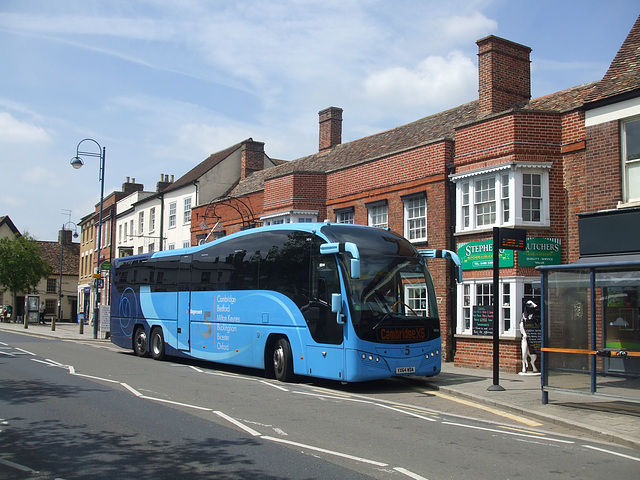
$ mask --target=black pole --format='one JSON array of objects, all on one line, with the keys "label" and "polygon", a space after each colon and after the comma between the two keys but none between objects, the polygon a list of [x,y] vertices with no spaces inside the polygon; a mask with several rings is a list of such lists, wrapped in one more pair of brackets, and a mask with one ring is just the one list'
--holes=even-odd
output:
[{"label": "black pole", "polygon": [[499,258],[500,236],[500,227],[494,227],[493,230],[493,290],[492,294],[493,300],[493,317],[492,321],[493,329],[493,385],[488,388],[489,391],[504,391],[504,388],[499,385],[499,302],[500,298],[499,289]]}]

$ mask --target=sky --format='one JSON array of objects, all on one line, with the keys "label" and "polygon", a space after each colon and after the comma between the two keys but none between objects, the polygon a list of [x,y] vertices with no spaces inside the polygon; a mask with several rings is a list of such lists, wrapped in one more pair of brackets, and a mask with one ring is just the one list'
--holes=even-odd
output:
[{"label": "sky", "polygon": [[0,0],[0,216],[8,215],[21,233],[53,242],[64,224],[69,230],[94,209],[100,198],[99,157],[84,156],[84,167],[75,171],[69,164],[83,138],[81,150],[98,153],[98,145],[105,148],[105,195],[120,189],[128,176],[152,192],[163,174],[178,178],[210,155],[249,138],[265,143],[268,157],[290,161],[318,151],[318,112],[330,106],[343,108],[343,143],[384,131],[477,99],[477,40],[492,34],[531,47],[532,97],[540,97],[602,78],[640,13],[637,0],[316,0]]}]

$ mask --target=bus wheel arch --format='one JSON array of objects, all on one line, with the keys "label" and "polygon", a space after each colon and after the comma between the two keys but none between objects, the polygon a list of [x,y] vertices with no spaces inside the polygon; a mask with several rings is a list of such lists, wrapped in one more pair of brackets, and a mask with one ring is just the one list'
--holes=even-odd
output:
[{"label": "bus wheel arch", "polygon": [[145,357],[149,356],[149,343],[147,335],[145,330],[142,325],[136,325],[134,328],[134,334],[132,339],[133,345],[133,349],[136,355],[140,357]]},{"label": "bus wheel arch", "polygon": [[274,336],[268,343],[269,347],[266,351],[268,356],[265,363],[269,373],[272,373],[274,378],[283,382],[289,382],[293,380],[293,357],[290,343],[287,337],[283,336]]},{"label": "bus wheel arch", "polygon": [[149,348],[151,356],[154,360],[163,360],[165,356],[165,345],[163,332],[161,327],[154,327],[151,331],[149,344]]}]

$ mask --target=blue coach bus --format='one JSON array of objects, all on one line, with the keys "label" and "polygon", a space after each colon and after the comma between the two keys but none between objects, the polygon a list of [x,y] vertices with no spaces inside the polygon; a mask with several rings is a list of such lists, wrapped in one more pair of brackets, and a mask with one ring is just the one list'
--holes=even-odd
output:
[{"label": "blue coach bus", "polygon": [[440,325],[434,289],[425,259],[406,239],[390,231],[365,226],[323,223],[302,223],[262,227],[240,232],[200,246],[118,258],[113,262],[111,316],[111,339],[114,344],[131,349],[139,356],[160,360],[169,355],[262,369],[280,381],[290,381],[295,374],[352,382],[363,381],[399,375],[438,375],[441,365]]}]

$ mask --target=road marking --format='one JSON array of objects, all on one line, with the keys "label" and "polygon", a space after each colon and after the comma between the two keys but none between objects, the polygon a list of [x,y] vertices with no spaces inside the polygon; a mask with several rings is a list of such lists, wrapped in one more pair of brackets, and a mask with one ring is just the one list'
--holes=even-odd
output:
[{"label": "road marking", "polygon": [[351,395],[345,394],[341,394],[334,392],[328,392],[324,390],[314,389],[311,391],[314,392],[318,393],[322,395],[327,395],[331,397],[344,398],[352,398]]},{"label": "road marking", "polygon": [[261,383],[266,385],[280,390],[285,392],[289,392],[289,389],[286,388],[276,384],[272,382],[270,382],[263,380],[259,380],[259,383]]},{"label": "road marking", "polygon": [[542,437],[546,436],[544,433],[531,431],[522,429],[518,429],[518,428],[501,425],[500,428],[506,429],[528,434],[541,436]]},{"label": "road marking", "polygon": [[395,409],[396,408],[407,410],[410,410],[429,415],[438,416],[439,414],[432,412],[419,408],[412,407],[401,405],[394,405]]},{"label": "road marking", "polygon": [[245,425],[241,422],[227,415],[220,411],[214,411],[214,413],[222,418],[235,425],[246,432],[253,436],[261,436],[261,433]]},{"label": "road marking", "polygon": [[53,364],[47,361],[38,359],[31,359],[31,361],[32,361],[46,365],[51,367],[55,366],[59,366],[54,364]]},{"label": "road marking", "polygon": [[617,452],[604,449],[588,445],[582,445],[586,448],[617,456],[635,461],[640,462],[640,458],[631,456]]},{"label": "road marking", "polygon": [[143,395],[135,389],[127,384],[123,382],[119,383],[126,389],[138,397],[142,397]]},{"label": "road marking", "polygon": [[[519,436],[523,437],[540,439],[540,437],[532,435],[520,433],[506,431],[484,427],[463,424],[452,422],[443,421],[442,424],[443,424],[484,431],[492,432],[507,435]],[[563,440],[554,438],[545,437],[544,440],[546,441],[559,443],[572,444],[576,443],[573,441]]]},{"label": "road marking", "polygon": [[196,405],[183,403],[165,399],[155,397],[151,397],[143,395],[142,394],[139,398],[175,405],[194,409],[204,411],[212,411],[212,408],[203,407]]},{"label": "road marking", "polygon": [[17,350],[27,355],[34,356],[36,356],[36,354],[26,350],[16,347],[15,350]]},{"label": "road marking", "polygon": [[438,391],[430,391],[430,393],[445,399],[486,411],[493,414],[519,422],[532,427],[542,426],[542,423],[528,419],[524,417],[508,413],[497,409],[466,400],[442,393]]},{"label": "road marking", "polygon": [[395,467],[394,470],[407,476],[415,480],[429,480],[425,477],[423,477],[410,471],[400,467]]},{"label": "road marking", "polygon": [[403,414],[408,415],[425,420],[432,422],[436,422],[438,420],[413,413],[409,411],[382,404],[377,403],[373,405],[375,405],[379,407],[387,409],[398,412]]},{"label": "road marking", "polygon": [[388,464],[360,457],[355,456],[340,452],[325,449],[306,444],[269,436],[261,436],[262,439],[268,440],[310,450],[344,458],[362,463],[366,463],[380,467],[385,467],[389,466]]}]

